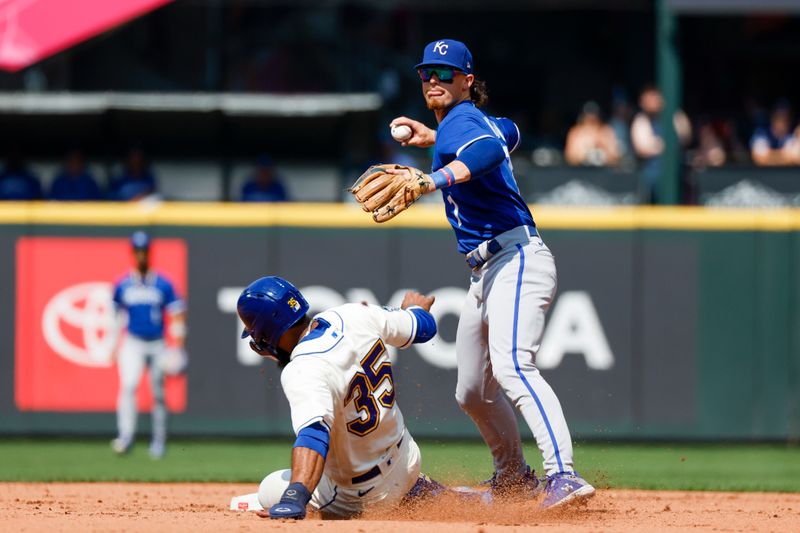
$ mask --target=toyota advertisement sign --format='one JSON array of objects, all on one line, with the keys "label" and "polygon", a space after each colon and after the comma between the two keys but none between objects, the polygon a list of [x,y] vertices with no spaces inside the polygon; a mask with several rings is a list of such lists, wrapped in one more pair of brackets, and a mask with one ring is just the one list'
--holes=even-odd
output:
[{"label": "toyota advertisement sign", "polygon": [[[188,305],[188,373],[167,382],[167,405],[177,415],[170,418],[171,435],[291,435],[288,406],[280,388],[278,367],[254,354],[239,336],[241,324],[234,310],[240,290],[257,277],[273,274],[285,276],[302,289],[314,312],[352,300],[396,306],[408,287],[437,296],[433,309],[440,331],[430,343],[391,352],[399,402],[411,430],[421,437],[478,437],[477,430],[455,402],[456,368],[455,331],[469,281],[469,270],[455,249],[449,230],[424,228],[382,232],[368,229],[245,227],[201,228],[151,227],[153,267],[170,278]],[[559,292],[551,308],[538,360],[539,368],[557,392],[576,435],[638,435],[645,428],[681,427],[692,423],[695,410],[694,308],[690,300],[675,297],[655,282],[662,275],[675,275],[674,265],[652,260],[653,297],[659,304],[634,313],[643,303],[632,286],[636,239],[572,233],[566,239],[555,233],[544,236],[555,253],[559,270]],[[0,233],[0,244],[9,243],[14,255],[0,262],[0,283],[16,291],[0,294],[0,312],[14,320],[0,322],[0,334],[13,338],[13,352],[0,360],[0,433],[63,432],[111,435],[119,383],[109,332],[113,320],[112,285],[133,266],[128,237],[134,228],[72,228],[47,235]],[[671,342],[670,365],[662,365],[661,345],[645,346],[636,343],[638,332],[650,324],[683,333]],[[139,389],[139,411],[147,413],[150,408],[149,378],[143,375]],[[664,408],[659,384],[666,379],[675,393],[669,410]],[[690,292],[696,276],[691,266],[679,273]],[[691,261],[693,249],[672,250]]]}]

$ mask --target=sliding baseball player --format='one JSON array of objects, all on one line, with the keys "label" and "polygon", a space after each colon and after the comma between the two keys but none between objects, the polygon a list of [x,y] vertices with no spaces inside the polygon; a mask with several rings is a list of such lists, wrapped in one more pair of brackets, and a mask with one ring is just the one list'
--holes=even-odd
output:
[{"label": "sliding baseball player", "polygon": [[237,311],[245,326],[242,338],[250,337],[250,347],[263,356],[275,360],[282,369],[281,384],[291,407],[292,424],[297,437],[293,448],[291,469],[272,472],[259,484],[258,501],[266,511],[261,516],[302,519],[306,516],[306,506],[340,517],[356,516],[368,507],[398,505],[403,499],[440,493],[448,489],[420,474],[420,451],[408,430],[396,401],[391,362],[387,354],[386,344],[401,348],[430,340],[436,333],[436,323],[429,311],[434,299],[415,292],[407,292],[400,308],[391,309],[368,304],[347,304],[332,308],[311,318],[306,313],[310,307],[297,288],[281,277],[266,277],[253,281],[238,298]]}]

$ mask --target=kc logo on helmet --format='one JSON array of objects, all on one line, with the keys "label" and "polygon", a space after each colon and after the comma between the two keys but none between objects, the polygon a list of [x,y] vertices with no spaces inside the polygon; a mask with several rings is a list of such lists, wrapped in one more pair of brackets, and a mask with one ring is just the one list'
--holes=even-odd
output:
[{"label": "kc logo on helmet", "polygon": [[450,46],[443,41],[437,41],[434,46],[433,51],[441,55],[446,55],[449,47]]},{"label": "kc logo on helmet", "polygon": [[[112,300],[113,282],[129,272],[133,264],[128,236],[116,238],[77,238],[23,237],[18,240],[16,248],[17,274],[14,395],[17,408],[24,411],[114,412],[118,390],[118,370],[112,359],[114,314]],[[187,251],[184,241],[175,239],[156,239],[152,246],[153,267],[169,276],[181,296],[186,294]],[[169,378],[166,383],[166,404],[171,411],[185,411],[187,385],[185,376]],[[138,391],[137,405],[141,411],[149,410],[152,404],[149,379],[144,375]]]}]

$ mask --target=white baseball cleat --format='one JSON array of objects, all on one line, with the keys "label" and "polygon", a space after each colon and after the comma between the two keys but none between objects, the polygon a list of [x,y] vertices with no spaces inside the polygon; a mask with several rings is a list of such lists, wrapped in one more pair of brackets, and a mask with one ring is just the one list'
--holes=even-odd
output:
[{"label": "white baseball cleat", "polygon": [[595,488],[574,472],[562,472],[547,477],[544,491],[545,495],[544,499],[541,504],[541,508],[548,509],[564,505],[568,503],[575,502],[584,501],[595,495]]},{"label": "white baseball cleat", "polygon": [[119,437],[111,440],[111,447],[114,452],[119,455],[126,454],[130,450],[132,443],[130,440],[124,439]]},{"label": "white baseball cleat", "polygon": [[150,458],[155,460],[162,459],[165,454],[165,443],[160,443],[154,442],[150,444],[149,451]]}]

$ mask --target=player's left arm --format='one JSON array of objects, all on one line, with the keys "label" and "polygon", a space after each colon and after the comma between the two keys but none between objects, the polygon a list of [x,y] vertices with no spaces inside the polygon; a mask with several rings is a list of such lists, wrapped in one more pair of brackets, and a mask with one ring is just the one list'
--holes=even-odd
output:
[{"label": "player's left arm", "polygon": [[507,158],[502,144],[495,138],[486,138],[477,141],[466,148],[451,162],[432,174],[431,176],[437,189],[448,187],[452,185],[469,181],[473,176],[478,177],[496,168]]},{"label": "player's left arm", "polygon": [[171,318],[169,328],[170,335],[174,341],[177,348],[183,348],[185,344],[185,340],[187,331],[186,318],[186,311],[183,310],[171,312]]},{"label": "player's left arm", "polygon": [[168,280],[164,279],[162,290],[164,295],[164,307],[166,311],[170,316],[169,333],[178,348],[183,348],[185,344],[185,340],[187,332],[186,311],[186,307],[185,303],[177,294],[173,286]]},{"label": "player's left arm", "polygon": [[375,307],[379,336],[388,344],[403,349],[408,347],[412,344],[426,342],[433,338],[437,332],[436,321],[429,311],[435,300],[434,296],[427,296],[414,291],[408,291],[405,295],[400,309]]},{"label": "player's left arm", "polygon": [[441,160],[450,162],[429,175],[416,168],[400,165],[375,165],[366,170],[348,190],[352,193],[365,211],[371,212],[374,220],[380,223],[391,219],[407,209],[423,195],[461,183],[482,175],[496,168],[510,157],[501,128],[488,117],[472,117],[460,117],[440,128],[436,135],[436,149]]},{"label": "player's left arm", "polygon": [[[451,156],[455,157],[452,161],[431,175],[436,189],[440,189],[468,181],[474,177],[476,178],[493,170],[505,161],[519,144],[520,136],[518,128],[510,119],[505,118],[485,119],[492,122],[483,123],[471,117],[458,124],[460,130],[454,138],[456,144],[445,143],[445,152],[450,151]],[[448,126],[442,135],[448,135],[454,126]],[[448,150],[447,144],[451,145]]]}]

